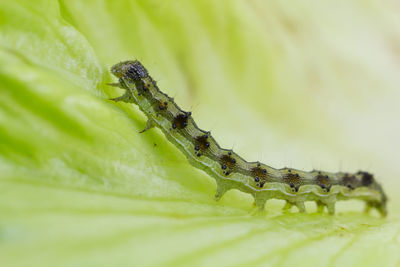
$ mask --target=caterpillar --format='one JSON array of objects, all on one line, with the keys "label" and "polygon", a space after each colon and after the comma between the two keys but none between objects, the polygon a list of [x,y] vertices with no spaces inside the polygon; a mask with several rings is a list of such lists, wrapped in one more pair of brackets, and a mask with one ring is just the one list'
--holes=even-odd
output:
[{"label": "caterpillar", "polygon": [[364,171],[353,173],[338,172],[334,173],[316,170],[307,172],[290,168],[276,169],[259,162],[248,162],[231,150],[222,148],[218,144],[208,131],[201,130],[195,122],[190,112],[183,111],[174,101],[171,97],[161,91],[144,66],[138,60],[119,62],[111,67],[111,72],[119,81],[108,85],[126,90],[123,95],[110,100],[136,104],[147,117],[147,125],[140,133],[144,132],[154,127],[159,128],[170,142],[174,144],[187,158],[190,164],[204,171],[216,180],[217,188],[214,199],[218,201],[229,189],[237,189],[253,196],[255,204],[260,210],[264,210],[266,201],[273,198],[285,200],[286,204],[283,209],[289,209],[293,206],[297,207],[300,212],[305,212],[304,201],[315,201],[318,212],[324,212],[325,206],[329,214],[334,215],[336,201],[341,200],[357,199],[365,201],[367,211],[374,207],[383,217],[387,215],[386,203],[387,197],[381,185],[377,183],[373,175]]}]

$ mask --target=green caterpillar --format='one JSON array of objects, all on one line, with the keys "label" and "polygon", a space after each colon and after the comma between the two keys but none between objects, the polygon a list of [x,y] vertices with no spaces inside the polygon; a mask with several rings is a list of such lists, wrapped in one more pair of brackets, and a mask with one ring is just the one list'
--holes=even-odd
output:
[{"label": "green caterpillar", "polygon": [[247,162],[231,150],[221,148],[210,133],[199,128],[193,119],[190,112],[186,112],[179,108],[172,98],[160,91],[155,82],[141,63],[136,60],[118,63],[111,68],[112,74],[118,78],[120,82],[109,84],[126,90],[125,94],[112,100],[136,104],[147,117],[147,124],[143,132],[157,126],[164,134],[187,158],[190,164],[206,172],[216,180],[217,188],[215,199],[219,200],[229,189],[236,189],[250,194],[254,197],[256,206],[263,210],[267,200],[273,198],[287,200],[284,209],[291,208],[294,204],[301,212],[305,212],[304,201],[315,201],[321,213],[326,205],[329,214],[334,214],[336,200],[360,199],[365,201],[367,210],[374,208],[378,210],[382,216],[387,216],[386,206],[387,198],[380,184],[376,182],[372,174],[362,171],[352,174],[340,172],[332,173],[316,170],[308,172],[288,168],[276,169],[259,162]]}]

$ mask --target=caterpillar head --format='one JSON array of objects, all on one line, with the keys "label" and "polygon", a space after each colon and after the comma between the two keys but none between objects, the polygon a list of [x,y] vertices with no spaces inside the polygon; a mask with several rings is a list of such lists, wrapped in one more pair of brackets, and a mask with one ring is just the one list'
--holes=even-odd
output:
[{"label": "caterpillar head", "polygon": [[112,74],[118,78],[128,77],[134,80],[140,79],[148,76],[148,72],[140,62],[136,60],[132,61],[124,61],[116,64],[112,66],[111,71]]}]

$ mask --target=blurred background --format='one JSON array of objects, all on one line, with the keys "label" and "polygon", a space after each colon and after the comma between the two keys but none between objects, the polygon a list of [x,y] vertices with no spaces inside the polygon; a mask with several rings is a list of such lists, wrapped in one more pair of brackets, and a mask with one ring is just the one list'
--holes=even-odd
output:
[{"label": "blurred background", "polygon": [[[74,1],[21,1],[0,2],[0,262],[2,266],[182,266],[282,265],[317,266],[330,265],[397,266],[399,261],[400,235],[398,180],[400,93],[400,5],[398,1],[293,1],[287,4],[280,1],[152,1]],[[121,95],[122,91],[105,84],[114,81],[108,70],[114,63],[131,59],[139,59],[157,81],[159,88],[172,96],[183,109],[190,110],[201,128],[210,130],[223,147],[232,148],[249,161],[261,161],[276,168],[289,167],[305,170],[320,169],[327,171],[370,171],[381,182],[389,197],[389,217],[384,220],[361,213],[363,205],[356,201],[337,204],[337,216],[317,215],[313,203],[308,204],[308,214],[281,214],[282,201],[269,201],[266,214],[251,217],[252,198],[233,189],[217,204],[213,199],[216,186],[214,180],[188,164],[184,156],[156,130],[139,135],[145,124],[145,116],[133,105],[111,103],[108,98]]]}]

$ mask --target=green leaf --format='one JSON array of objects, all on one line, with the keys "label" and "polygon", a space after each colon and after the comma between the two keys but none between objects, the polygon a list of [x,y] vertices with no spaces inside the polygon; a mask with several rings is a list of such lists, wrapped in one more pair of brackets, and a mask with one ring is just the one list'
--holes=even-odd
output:
[{"label": "green leaf", "polygon": [[[270,3],[259,1],[49,1],[25,1],[0,2],[0,266],[250,266],[263,265],[302,266],[395,266],[399,264],[400,232],[398,185],[398,124],[400,23],[396,4],[358,1],[328,4]],[[138,134],[145,124],[145,117],[134,105],[116,104],[107,99],[121,95],[121,90],[105,85],[113,80],[108,69],[120,60],[140,59],[158,81],[159,87],[170,95],[186,110],[193,110],[194,117],[202,128],[211,130],[223,147],[230,147],[249,160],[259,160],[278,168],[286,166],[308,170],[315,168],[331,171],[367,169],[374,173],[387,191],[390,200],[387,219],[362,213],[362,204],[354,201],[338,204],[336,216],[316,214],[314,205],[309,202],[307,214],[281,213],[282,201],[268,201],[265,214],[253,215],[252,198],[233,189],[218,203],[212,199],[216,188],[214,180],[188,164],[185,157],[156,130]]]}]

